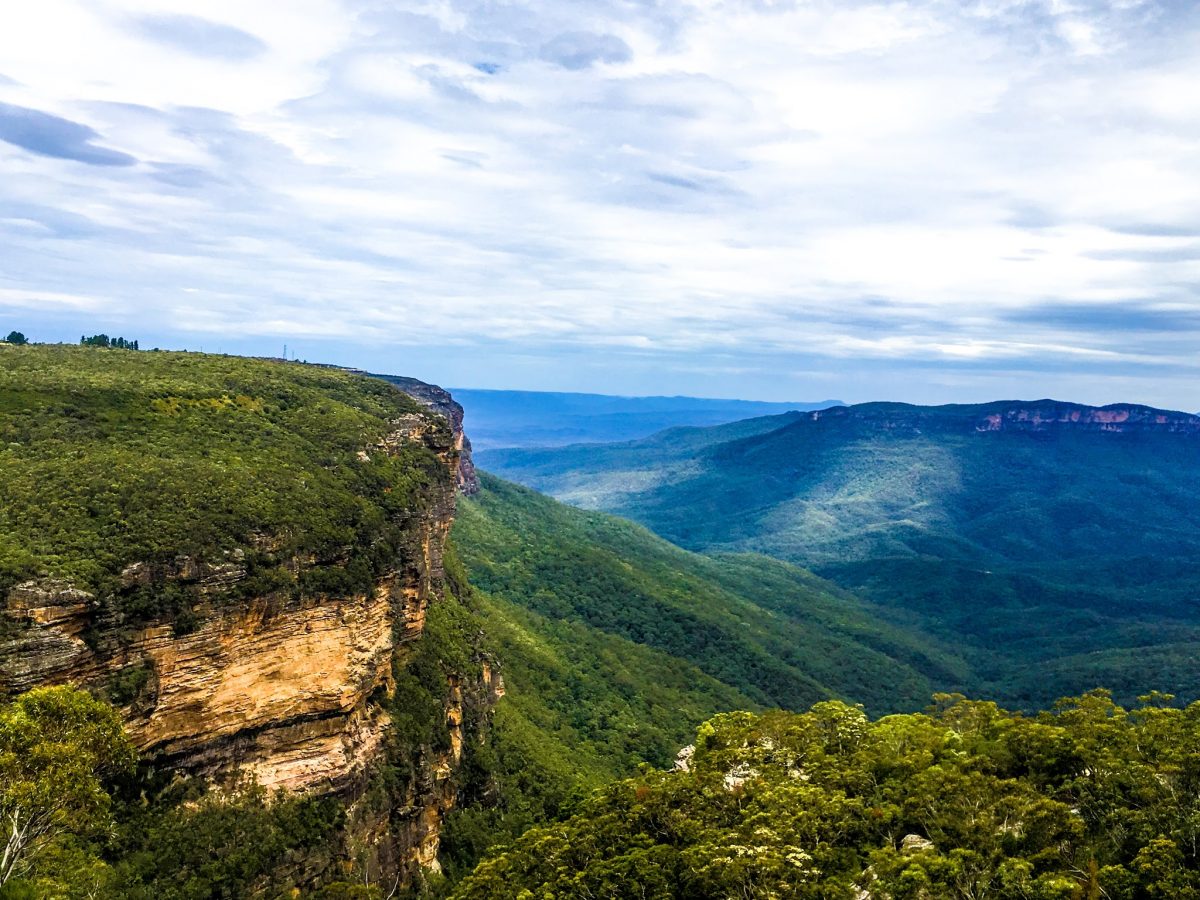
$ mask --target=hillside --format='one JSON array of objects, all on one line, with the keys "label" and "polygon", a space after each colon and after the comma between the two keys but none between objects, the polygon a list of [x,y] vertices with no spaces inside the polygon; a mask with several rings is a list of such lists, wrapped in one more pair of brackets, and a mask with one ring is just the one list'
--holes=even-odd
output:
[{"label": "hillside", "polygon": [[640,763],[668,767],[702,721],[720,712],[778,707],[801,709],[830,697],[865,702],[875,713],[920,709],[935,691],[959,684],[966,669],[961,659],[934,641],[882,622],[875,609],[801,569],[757,555],[733,555],[711,558],[680,550],[633,523],[601,513],[581,511],[485,474],[479,493],[461,502],[452,538],[473,586],[469,601],[489,651],[502,667],[506,695],[495,711],[488,746],[467,750],[463,804],[446,822],[444,863],[451,874],[463,874],[488,847],[514,839],[527,827],[559,818],[599,786],[634,773]]},{"label": "hillside", "polygon": [[453,395],[466,409],[467,427],[478,450],[508,447],[558,446],[580,442],[593,443],[627,440],[647,436],[664,429],[677,426],[705,426],[797,410],[812,410],[837,405],[837,401],[787,403],[686,397],[631,397],[578,393],[490,390],[456,388]]},{"label": "hillside", "polygon": [[1200,577],[1192,564],[1200,549],[1200,418],[1139,407],[1090,408],[1046,401],[926,408],[895,404],[871,404],[707,429],[669,431],[646,440],[602,447],[503,451],[487,455],[491,469],[578,505],[627,515],[681,546],[710,553],[755,551],[807,567],[881,606],[890,621],[918,629],[960,649],[973,669],[967,685],[1019,707],[1041,706],[1058,696],[1108,684],[1126,701],[1149,686],[1200,696],[1200,671],[1188,646],[1200,635]]},{"label": "hillside", "polygon": [[[935,686],[958,684],[964,665],[954,653],[885,623],[869,605],[786,563],[746,554],[711,559],[682,551],[630,522],[572,508],[496,478],[475,479],[459,406],[441,389],[395,375],[385,380],[334,368],[195,354],[42,346],[0,350],[0,449],[6,477],[0,487],[0,687],[7,698],[42,685],[73,682],[114,704],[147,779],[115,786],[108,838],[89,838],[90,890],[122,896],[201,897],[255,883],[276,891],[333,880],[350,864],[357,877],[424,879],[439,858],[452,879],[464,874],[487,848],[570,813],[589,792],[646,764],[668,765],[699,723],[728,709],[794,708],[834,696],[863,701],[875,712],[919,708]],[[280,807],[236,787],[245,776],[295,799]],[[186,880],[207,846],[221,846],[223,861]],[[236,849],[243,828],[255,829],[261,850]],[[317,817],[291,838],[292,816]],[[190,805],[214,786],[233,793]],[[454,484],[476,495],[454,500]]]},{"label": "hillside", "polygon": [[453,896],[459,900],[538,897],[584,900],[597,897],[712,898],[838,898],[1000,900],[1100,898],[1182,900],[1200,895],[1195,823],[1200,704],[1184,710],[1161,706],[1159,697],[1128,711],[1099,692],[1063,701],[1035,719],[1009,715],[992,704],[943,695],[927,713],[870,720],[859,710],[839,703],[821,703],[808,712],[722,715],[698,728],[692,754],[671,772],[648,771],[599,791],[567,822],[532,830],[513,845],[484,862]]},{"label": "hillside", "polygon": [[[701,897],[735,890],[848,891],[869,875],[879,897],[969,872],[1019,896],[1065,896],[1091,882],[1116,896],[1157,865],[1167,885],[1185,848],[1185,823],[1154,790],[1191,791],[1190,758],[1178,755],[1195,711],[1119,710],[1098,693],[1031,722],[942,696],[932,716],[914,715],[936,692],[1090,679],[1132,694],[1189,682],[1195,625],[1148,591],[1138,606],[1102,607],[1135,582],[1133,568],[1118,585],[1057,585],[1054,552],[991,574],[1010,590],[955,618],[940,611],[964,585],[950,576],[1010,551],[1002,534],[1038,535],[1032,524],[974,517],[944,484],[935,509],[920,496],[957,459],[957,483],[974,489],[1019,464],[1032,474],[1050,446],[1101,476],[1116,452],[1098,440],[1134,441],[1123,464],[1161,495],[1166,478],[1134,458],[1188,471],[1189,455],[1168,441],[1194,441],[1191,420],[1060,408],[1034,417],[956,410],[908,415],[894,408],[786,414],[703,429],[672,429],[643,442],[561,450],[563,458],[607,465],[595,478],[703,539],[708,553],[686,551],[627,519],[574,507],[471,468],[461,409],[442,389],[408,379],[264,360],[95,348],[0,347],[0,830],[25,808],[77,792],[32,864],[0,872],[0,895],[186,900],[226,897],[518,897],[525,888],[554,896],[623,895],[655,886]],[[783,559],[748,551],[772,490],[800,481],[828,525],[813,561],[859,594]],[[958,803],[1039,823],[1026,841],[959,827]],[[1087,808],[1100,744],[1117,779]],[[1089,810],[1065,852],[1058,807]],[[1180,581],[1192,512],[1181,504],[1176,517]],[[1161,519],[1123,545],[1169,544]],[[692,768],[665,775],[680,749],[699,735]],[[1063,489],[1043,474],[1041,509],[1054,513]],[[865,529],[853,509],[908,513]],[[749,866],[726,867],[724,848],[753,847]],[[809,842],[816,807],[836,840]],[[1104,655],[1077,652],[1100,633],[1114,641]],[[1072,613],[1093,630],[1049,635]],[[906,833],[936,842],[914,859]],[[1113,821],[1138,826],[1112,849]],[[1007,499],[996,514],[1016,518],[1020,507]],[[1086,534],[1058,541],[1063,548],[1084,547]],[[1086,515],[1113,530],[1118,516]],[[643,479],[631,492],[622,465]],[[1113,496],[1136,513],[1133,492]]]},{"label": "hillside", "polygon": [[[441,823],[456,797],[452,775],[461,759],[463,734],[485,731],[495,687],[475,634],[462,629],[444,557],[463,461],[454,423],[388,383],[335,370],[267,360],[66,346],[2,346],[0,350],[0,682],[0,700],[38,686],[75,683],[112,703],[146,770],[117,833],[133,848],[158,829],[180,828],[175,851],[204,853],[188,840],[234,841],[233,808],[184,806],[215,786],[237,798],[238,786],[254,780],[263,794],[242,812],[269,830],[280,824],[261,799],[276,790],[317,803],[309,854],[285,840],[254,849],[254,862],[231,855],[228,870],[215,865],[192,886],[162,861],[126,854],[123,896],[189,897],[229,877],[283,888],[340,876],[344,859],[365,871],[410,877],[436,861]],[[238,896],[239,889],[224,884],[220,896]]]},{"label": "hillside", "polygon": [[[214,557],[250,542],[255,534],[282,536],[275,552],[327,556],[352,538],[349,521],[366,513],[362,497],[369,493],[381,502],[384,479],[392,491],[385,501],[401,509],[441,465],[418,441],[396,447],[404,459],[384,454],[362,462],[355,455],[393,430],[388,420],[410,415],[420,424],[424,409],[407,395],[378,382],[311,367],[181,353],[138,353],[67,347],[0,348],[0,445],[5,475],[0,487],[0,590],[35,574],[65,579],[86,590],[113,588],[124,566],[169,554]],[[450,433],[446,422],[429,416],[424,428]]]},{"label": "hillside", "polygon": [[606,514],[577,510],[518,486],[485,475],[481,494],[462,505],[455,527],[456,544],[473,584],[485,593],[518,605],[553,622],[578,622],[688,662],[761,705],[798,709],[830,697],[852,698],[879,712],[918,708],[933,691],[951,682],[962,663],[934,642],[901,628],[880,624],[876,609],[796,567],[760,556],[735,554],[712,558],[683,551],[632,523]]}]

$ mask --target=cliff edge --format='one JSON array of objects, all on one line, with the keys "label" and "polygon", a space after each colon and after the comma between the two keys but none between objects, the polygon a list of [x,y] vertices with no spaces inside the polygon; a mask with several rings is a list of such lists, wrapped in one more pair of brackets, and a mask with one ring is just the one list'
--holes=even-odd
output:
[{"label": "cliff edge", "polygon": [[0,351],[0,391],[11,399],[0,412],[0,611],[0,696],[66,681],[86,686],[117,704],[137,748],[154,765],[219,786],[251,779],[266,789],[342,796],[382,865],[402,873],[436,865],[440,821],[455,799],[446,779],[461,753],[465,704],[481,708],[500,687],[489,663],[480,656],[464,671],[446,672],[442,701],[451,747],[402,762],[418,774],[383,801],[360,802],[376,772],[391,764],[393,710],[405,706],[396,679],[423,633],[428,611],[447,591],[444,559],[458,488],[475,484],[459,406],[441,389],[406,379],[402,389],[350,373],[289,363],[187,354],[31,346]]}]

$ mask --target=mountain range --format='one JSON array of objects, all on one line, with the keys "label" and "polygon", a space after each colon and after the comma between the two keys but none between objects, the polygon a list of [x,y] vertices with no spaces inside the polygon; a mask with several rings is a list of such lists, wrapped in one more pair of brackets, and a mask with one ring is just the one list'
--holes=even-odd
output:
[{"label": "mountain range", "polygon": [[452,394],[466,408],[468,419],[466,425],[475,448],[482,450],[506,447],[558,446],[574,443],[598,443],[627,440],[646,436],[670,427],[716,425],[742,419],[797,410],[814,410],[838,405],[838,401],[804,402],[771,402],[672,396],[628,397],[582,393],[464,389],[456,387]]},{"label": "mountain range", "polygon": [[878,403],[755,419],[713,428],[669,430],[642,440],[596,447],[498,450],[479,455],[487,469],[579,506],[628,516],[682,547],[707,553],[758,552],[807,568],[885,609],[887,621],[920,630],[959,647],[971,662],[972,675],[962,686],[1022,707],[1039,707],[1058,695],[1105,683],[1126,697],[1150,685],[1169,686],[1190,697],[1200,693],[1200,673],[1191,651],[1200,628],[1200,508],[1193,501],[1200,487],[1200,416],[1129,405],[1096,408],[1047,400],[933,407]]}]

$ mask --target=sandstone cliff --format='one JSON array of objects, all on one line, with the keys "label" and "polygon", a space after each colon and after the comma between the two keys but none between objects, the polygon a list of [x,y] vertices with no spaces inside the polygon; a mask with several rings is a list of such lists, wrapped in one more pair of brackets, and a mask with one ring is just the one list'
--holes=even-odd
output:
[{"label": "sandstone cliff", "polygon": [[395,385],[407,394],[448,421],[455,437],[455,448],[459,455],[459,462],[457,472],[459,489],[469,495],[479,491],[479,483],[472,459],[472,446],[464,428],[464,409],[445,389],[410,378],[400,376],[380,375],[372,373],[371,377],[379,378]]},{"label": "sandstone cliff", "polygon": [[[486,661],[479,657],[466,671],[446,673],[451,687],[444,698],[445,725],[452,737],[448,749],[410,748],[413,777],[382,799],[363,800],[369,781],[388,760],[392,707],[405,701],[396,695],[396,673],[423,632],[429,608],[445,591],[444,552],[454,513],[456,487],[475,488],[461,408],[441,389],[411,381],[404,389],[426,409],[394,416],[385,435],[358,450],[358,460],[430,453],[438,463],[413,474],[413,501],[394,513],[392,554],[368,586],[348,591],[305,588],[307,572],[337,569],[351,557],[351,547],[323,557],[285,552],[280,536],[262,532],[247,544],[206,557],[179,555],[127,561],[104,590],[88,590],[58,577],[38,577],[11,586],[0,607],[0,696],[39,685],[68,682],[90,686],[121,706],[127,729],[145,758],[182,775],[198,776],[219,788],[250,778],[269,790],[336,794],[346,799],[355,842],[369,844],[375,865],[400,874],[436,865],[440,824],[455,799],[449,776],[461,757],[464,716],[482,716],[502,687]],[[119,600],[140,590],[188,598],[182,615],[132,619]],[[263,580],[264,566],[281,578]]]},{"label": "sandstone cliff", "polygon": [[457,475],[458,487],[465,494],[471,495],[479,491],[479,481],[474,468],[471,443],[464,428],[464,409],[453,397],[450,392],[439,386],[426,383],[410,377],[372,373],[359,369],[343,367],[333,367],[345,371],[369,376],[392,384],[434,413],[443,417],[450,425],[454,438],[454,448],[458,455]]},{"label": "sandstone cliff", "polygon": [[950,430],[954,431],[1051,433],[1058,432],[1102,432],[1115,434],[1166,433],[1200,436],[1200,416],[1179,412],[1167,411],[1134,404],[1116,404],[1100,407],[1051,400],[1027,401],[1006,401],[976,405],[952,405],[936,407],[920,407],[896,403],[869,403],[851,407],[837,407],[810,412],[807,417],[813,421],[834,421],[891,431]]}]

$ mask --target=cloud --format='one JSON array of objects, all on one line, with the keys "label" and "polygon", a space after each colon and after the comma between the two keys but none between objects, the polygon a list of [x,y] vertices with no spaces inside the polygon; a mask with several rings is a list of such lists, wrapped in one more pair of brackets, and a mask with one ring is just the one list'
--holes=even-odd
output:
[{"label": "cloud", "polygon": [[3,207],[3,221],[10,223],[22,223],[22,227],[34,229],[59,238],[80,239],[100,236],[104,231],[97,223],[83,215],[51,206],[47,206],[42,203],[10,200]]},{"label": "cloud", "polygon": [[1131,222],[1129,223],[1118,223],[1109,226],[1111,230],[1117,233],[1140,236],[1161,237],[1183,237],[1200,238],[1200,225],[1171,225],[1165,224]]},{"label": "cloud", "polygon": [[0,288],[0,307],[12,309],[53,309],[96,312],[109,305],[104,298],[92,296],[32,290]]},{"label": "cloud", "polygon": [[93,129],[85,125],[40,111],[0,102],[0,139],[39,155],[76,161],[96,166],[130,166],[137,162],[134,156],[97,145],[92,142],[101,136]]},{"label": "cloud", "polygon": [[[472,378],[536,387],[570,377],[574,388],[619,388],[756,395],[969,399],[1058,392],[1082,400],[1137,399],[1194,409],[1200,186],[1199,7],[1148,0],[910,0],[659,2],[532,0],[424,0],[400,6],[368,0],[295,0],[287,4],[169,3],[207,17],[163,15],[160,0],[36,4],[0,38],[5,73],[21,82],[1,84],[0,137],[30,153],[0,145],[0,266],[6,290],[99,298],[96,313],[133,317],[105,325],[213,346],[216,338],[348,348],[405,348],[390,368],[429,365],[426,375],[461,384]],[[64,31],[90,38],[64,50]]]},{"label": "cloud", "polygon": [[598,34],[574,31],[560,34],[541,46],[540,51],[541,58],[570,70],[582,70],[599,63],[611,64],[628,62],[632,57],[632,49],[620,38],[611,34]]},{"label": "cloud", "polygon": [[1098,260],[1152,263],[1161,262],[1183,262],[1200,260],[1200,243],[1181,246],[1167,247],[1154,247],[1108,248],[1101,250],[1091,251],[1087,254],[1090,258]]},{"label": "cloud", "polygon": [[268,50],[266,43],[254,35],[235,27],[195,16],[178,14],[141,15],[135,19],[138,31],[146,38],[198,56],[237,61],[252,59]]},{"label": "cloud", "polygon": [[1194,334],[1200,331],[1200,308],[1184,308],[1160,305],[1151,300],[1140,299],[1122,304],[1069,304],[1047,303],[1032,309],[1013,312],[1005,317],[1013,323],[1049,325],[1088,331],[1101,330],[1124,336],[1131,332],[1155,332],[1167,334]]},{"label": "cloud", "polygon": [[152,163],[153,175],[158,181],[176,188],[187,189],[201,188],[211,184],[215,179],[215,175],[200,166],[170,163]]}]

